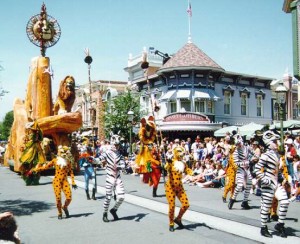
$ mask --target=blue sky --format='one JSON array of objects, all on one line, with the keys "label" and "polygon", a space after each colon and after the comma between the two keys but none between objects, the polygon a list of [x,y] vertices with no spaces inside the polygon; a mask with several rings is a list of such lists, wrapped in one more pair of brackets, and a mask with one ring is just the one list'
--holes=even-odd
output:
[{"label": "blue sky", "polygon": [[[40,55],[39,48],[35,46],[29,41],[25,29],[30,17],[40,13],[42,2],[46,4],[48,14],[57,19],[62,30],[62,35],[57,44],[46,51],[46,56],[50,57],[51,65],[54,71],[54,78],[52,82],[52,94],[55,99],[59,83],[66,75],[74,76],[77,84],[83,84],[87,82],[88,76],[87,66],[84,62],[84,50],[87,46],[93,59],[91,70],[91,80],[127,80],[128,76],[124,69],[126,67],[129,54],[137,55],[142,52],[143,47],[154,47],[164,53],[172,54],[176,52],[187,43],[188,35],[188,17],[187,10],[188,0],[67,0],[1,0],[0,7],[0,64],[4,69],[0,74],[0,87],[10,92],[0,99],[0,121],[4,118],[5,114],[13,108],[13,102],[16,97],[24,99],[31,58]],[[277,78],[281,78],[287,68],[292,74],[292,47],[291,14],[287,14],[282,11],[283,0],[191,0],[192,11],[191,24],[192,41],[209,56],[227,71]]]}]

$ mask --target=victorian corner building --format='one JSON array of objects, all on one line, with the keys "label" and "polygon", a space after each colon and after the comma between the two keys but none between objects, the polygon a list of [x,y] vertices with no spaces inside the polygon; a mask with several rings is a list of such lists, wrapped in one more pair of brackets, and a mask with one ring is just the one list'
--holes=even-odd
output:
[{"label": "victorian corner building", "polygon": [[[140,96],[141,111],[145,114],[150,115],[154,113],[158,128],[162,131],[163,135],[172,139],[178,137],[182,138],[199,136],[212,136],[214,131],[228,125],[243,125],[252,122],[265,125],[273,123],[273,109],[271,83],[274,79],[272,78],[250,75],[227,71],[206,54],[193,43],[189,40],[181,49],[167,60],[163,56],[159,56],[152,51],[143,51],[148,53],[149,69],[143,71],[141,67],[143,53],[139,56],[135,57],[129,56],[128,65],[125,69],[129,74],[129,78],[133,86],[137,86]],[[154,112],[152,103],[159,104],[160,108],[159,112]]]}]

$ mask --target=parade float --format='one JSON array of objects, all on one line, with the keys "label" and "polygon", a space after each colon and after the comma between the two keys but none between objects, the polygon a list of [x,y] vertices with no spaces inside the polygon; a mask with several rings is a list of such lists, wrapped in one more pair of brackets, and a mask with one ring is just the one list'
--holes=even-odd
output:
[{"label": "parade float", "polygon": [[41,161],[51,160],[52,155],[56,155],[57,149],[59,145],[72,147],[71,142],[70,134],[79,129],[82,125],[82,116],[80,112],[70,112],[75,99],[75,79],[69,75],[61,80],[59,90],[55,104],[52,103],[52,86],[51,82],[52,74],[50,67],[50,58],[46,56],[46,49],[56,44],[60,38],[61,30],[57,20],[47,14],[45,3],[42,5],[40,14],[32,16],[28,22],[26,28],[27,36],[32,43],[40,48],[41,56],[31,59],[30,73],[27,84],[26,96],[25,100],[18,98],[15,99],[13,107],[14,119],[6,152],[4,156],[4,165],[9,166],[13,170],[21,174],[27,185],[38,184],[38,179],[30,179],[33,177],[27,173]]}]

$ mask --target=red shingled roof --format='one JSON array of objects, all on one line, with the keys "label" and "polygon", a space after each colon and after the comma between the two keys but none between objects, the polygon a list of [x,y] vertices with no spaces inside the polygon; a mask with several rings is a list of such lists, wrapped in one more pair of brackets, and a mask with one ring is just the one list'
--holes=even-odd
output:
[{"label": "red shingled roof", "polygon": [[220,66],[193,43],[187,43],[173,56],[162,66],[160,70],[168,69],[172,68],[189,67],[193,67],[193,68],[197,67],[217,69],[220,69],[225,70]]}]

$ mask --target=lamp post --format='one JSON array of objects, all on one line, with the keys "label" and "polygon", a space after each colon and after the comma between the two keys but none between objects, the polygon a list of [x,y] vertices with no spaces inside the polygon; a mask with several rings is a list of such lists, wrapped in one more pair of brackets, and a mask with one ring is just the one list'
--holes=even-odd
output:
[{"label": "lamp post", "polygon": [[134,112],[130,110],[129,110],[127,114],[129,123],[130,123],[129,138],[129,150],[130,148],[129,152],[131,156],[132,153],[132,124],[134,116]]},{"label": "lamp post", "polygon": [[[92,130],[92,136],[94,137],[94,114],[92,106],[92,84],[91,80],[90,75],[91,64],[93,60],[89,53],[89,49],[87,48],[86,47],[85,52],[86,56],[84,60],[84,62],[88,64],[88,73],[89,91],[89,105],[90,119],[90,123]],[[93,139],[93,148],[94,146],[94,138]]]},{"label": "lamp post", "polygon": [[284,149],[283,140],[284,135],[283,134],[283,123],[285,112],[286,99],[287,89],[284,85],[282,79],[279,83],[279,84],[275,91],[278,105],[279,116],[280,120],[280,150],[282,153]]}]

